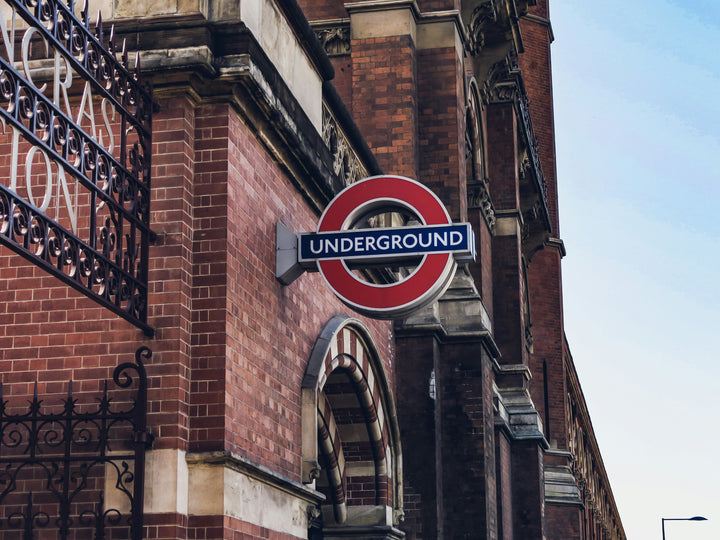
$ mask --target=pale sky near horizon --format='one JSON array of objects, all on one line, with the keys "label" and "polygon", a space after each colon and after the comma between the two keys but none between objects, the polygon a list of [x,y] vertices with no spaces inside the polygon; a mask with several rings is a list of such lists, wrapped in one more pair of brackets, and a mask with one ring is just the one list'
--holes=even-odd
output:
[{"label": "pale sky near horizon", "polygon": [[708,517],[706,522],[666,522],[666,540],[720,540],[720,429],[720,368],[718,361],[720,309],[720,219],[717,212],[720,200],[720,0],[609,0],[600,4],[578,0],[550,0],[550,16],[555,37],[552,49],[561,235],[567,250],[563,270],[566,332],[623,525],[629,540],[661,540],[661,518]]}]

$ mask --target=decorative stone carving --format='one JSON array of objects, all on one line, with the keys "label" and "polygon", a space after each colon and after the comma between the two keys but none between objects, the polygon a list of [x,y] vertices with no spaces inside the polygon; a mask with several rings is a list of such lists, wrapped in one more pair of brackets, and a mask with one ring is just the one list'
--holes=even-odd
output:
[{"label": "decorative stone carving", "polygon": [[323,125],[322,134],[323,140],[330,151],[333,159],[333,171],[343,182],[345,186],[349,185],[364,177],[368,176],[368,171],[361,161],[352,147],[343,131],[327,107],[323,104]]},{"label": "decorative stone carving", "polygon": [[533,336],[531,327],[528,323],[525,327],[525,346],[528,351],[532,353],[533,351],[533,341],[534,343]]},{"label": "decorative stone carving", "polygon": [[494,207],[488,189],[489,180],[485,179],[481,182],[468,184],[467,189],[468,207],[482,210],[484,219],[492,232],[495,228],[496,220]]},{"label": "decorative stone carving", "polygon": [[527,152],[524,152],[520,160],[519,165],[519,176],[522,182],[530,179],[531,162]]},{"label": "decorative stone carving", "polygon": [[542,211],[542,203],[540,200],[536,200],[532,206],[523,212],[522,237],[523,241],[528,241],[531,237],[532,231],[531,224],[540,218]]},{"label": "decorative stone carving", "polygon": [[506,81],[492,86],[490,93],[490,101],[495,102],[515,102],[518,98],[520,93],[517,84],[513,81]]},{"label": "decorative stone carving", "polygon": [[485,181],[484,144],[483,130],[481,128],[482,109],[480,91],[476,79],[473,77],[468,79],[466,93],[468,97],[466,110],[465,143],[466,181],[469,184]]},{"label": "decorative stone carving", "polygon": [[324,48],[328,56],[338,56],[349,55],[351,51],[350,32],[349,21],[339,20],[332,24],[316,25],[312,26],[320,42]]},{"label": "decorative stone carving", "polygon": [[[519,19],[527,10],[527,1],[521,2],[514,0],[481,0],[475,7],[465,6],[465,20],[468,30],[468,50],[475,56],[489,49],[500,50],[510,48],[517,50],[523,50]],[[467,14],[471,7],[471,13]]]},{"label": "decorative stone carving", "polygon": [[538,146],[531,119],[529,103],[518,62],[517,54],[511,51],[502,60],[493,64],[483,85],[483,99],[488,103],[511,103],[515,110],[519,126],[519,143],[520,149],[518,174],[521,182],[521,209],[523,216],[523,253],[529,262],[535,253],[544,246],[549,234],[551,226],[547,208],[547,187],[541,167],[538,151]]},{"label": "decorative stone carving", "polygon": [[489,71],[488,76],[484,85],[484,93],[488,102],[515,102],[521,98],[525,93],[521,77],[521,72],[519,67],[517,54],[511,50],[503,59],[493,64]]},{"label": "decorative stone carving", "polygon": [[307,509],[307,513],[308,521],[311,523],[320,518],[321,514],[321,508],[317,505],[308,505]]},{"label": "decorative stone carving", "polygon": [[574,385],[572,383],[570,390],[566,396],[566,412],[568,423],[568,449],[571,454],[571,472],[575,478],[580,496],[585,507],[601,529],[607,532],[613,531],[617,534],[617,527],[608,488],[600,473],[594,458],[595,450],[585,434],[582,425],[589,420],[585,419],[581,405],[574,399],[573,390]]},{"label": "decorative stone carving", "polygon": [[475,7],[471,13],[468,26],[469,48],[471,53],[476,55],[480,53],[485,45],[485,30],[487,25],[497,22],[497,11],[494,0],[490,0]]},{"label": "decorative stone carving", "polygon": [[310,469],[309,476],[311,480],[312,481],[317,480],[320,478],[321,474],[321,467],[317,463],[316,466],[315,466]]},{"label": "decorative stone carving", "polygon": [[528,98],[523,88],[518,101],[518,107],[524,126],[527,145],[527,157],[530,161],[530,165],[532,166],[532,170],[537,179],[541,194],[544,203],[547,204],[547,184],[543,175],[541,165],[538,154],[538,143],[532,125],[529,109],[529,103]]},{"label": "decorative stone carving", "polygon": [[527,261],[523,265],[523,271],[522,275],[523,279],[523,285],[525,290],[523,306],[525,325],[524,331],[525,343],[525,348],[529,353],[533,353],[533,344],[532,323],[530,305],[530,299],[527,274]]}]

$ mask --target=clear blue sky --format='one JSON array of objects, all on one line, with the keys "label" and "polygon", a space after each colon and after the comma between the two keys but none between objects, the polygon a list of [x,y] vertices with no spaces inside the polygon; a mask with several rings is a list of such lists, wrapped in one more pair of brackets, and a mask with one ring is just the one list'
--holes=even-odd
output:
[{"label": "clear blue sky", "polygon": [[666,522],[666,540],[720,540],[720,284],[720,56],[720,0],[609,0],[601,4],[579,0],[551,0],[550,7],[554,33],[553,60],[561,231],[567,250],[563,268],[566,331],[625,530],[630,540],[661,539],[661,517],[707,516],[708,522]]}]

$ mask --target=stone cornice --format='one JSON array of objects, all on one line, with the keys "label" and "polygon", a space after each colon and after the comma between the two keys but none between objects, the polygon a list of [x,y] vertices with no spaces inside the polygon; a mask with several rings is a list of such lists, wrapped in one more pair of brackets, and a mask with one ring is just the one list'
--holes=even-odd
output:
[{"label": "stone cornice", "polygon": [[[446,10],[421,13],[415,0],[375,0],[367,2],[354,2],[345,4],[346,11],[352,15],[389,11],[410,10],[415,25],[426,28],[440,24],[452,24],[461,47],[465,46],[469,38],[459,10]],[[350,18],[342,18],[312,21],[311,26],[329,57],[351,54]]]},{"label": "stone cornice", "polygon": [[461,46],[466,48],[469,38],[466,27],[462,20],[461,13],[457,10],[448,10],[444,11],[439,11],[420,14],[418,25],[423,26],[427,26],[435,24],[452,23],[454,26],[455,31],[460,40]]},{"label": "stone cornice", "polygon": [[497,397],[495,423],[498,427],[503,427],[514,440],[535,440],[544,450],[548,448],[548,444],[545,438],[543,426],[538,412],[533,403],[527,388],[519,387],[504,388],[497,386]]},{"label": "stone cornice", "polygon": [[494,236],[513,236],[520,235],[524,225],[523,216],[521,212],[515,209],[511,209],[509,210],[497,210],[494,212],[495,218],[495,225],[493,232]]},{"label": "stone cornice", "polygon": [[[135,50],[153,48],[147,46],[153,43],[164,43],[168,49],[177,49],[179,44],[193,46],[207,34],[207,29],[227,27],[236,28],[246,26],[241,20],[231,20],[207,18],[200,13],[178,13],[170,15],[160,15],[150,18],[145,17],[123,18],[112,21],[117,36],[127,38],[128,47]],[[285,19],[299,38],[298,43],[303,49],[324,80],[331,80],[334,76],[334,68],[297,3],[293,0],[277,0],[279,6],[285,15]],[[231,43],[231,40],[218,40],[212,48]]]},{"label": "stone cornice", "polygon": [[406,319],[396,321],[395,326],[396,335],[432,335],[441,343],[477,342],[484,348],[491,359],[500,358],[500,351],[492,335],[491,320],[477,290],[473,279],[466,266],[459,266],[449,288],[439,300],[414,313]]},{"label": "stone cornice", "polygon": [[530,369],[527,365],[523,364],[498,364],[495,369],[498,374],[518,376],[522,377],[525,382],[531,381],[532,375]]},{"label": "stone cornice", "polygon": [[367,526],[339,527],[323,527],[323,537],[332,540],[339,540],[345,538],[350,540],[360,538],[367,540],[401,540],[405,538],[404,532],[392,526],[375,526],[369,525]]},{"label": "stone cornice", "polygon": [[325,496],[321,493],[289,478],[273,470],[234,453],[226,451],[187,453],[185,459],[188,467],[199,466],[217,466],[231,469],[270,486],[313,504],[317,504],[325,500]]},{"label": "stone cornice", "polygon": [[546,503],[555,505],[574,506],[583,506],[582,494],[570,467],[566,466],[551,465],[545,464],[544,469],[543,476],[545,496]]},{"label": "stone cornice", "polygon": [[563,240],[559,238],[553,237],[549,237],[546,242],[546,246],[553,248],[558,250],[561,256],[561,257],[565,257],[567,253]]},{"label": "stone cornice", "polygon": [[546,27],[548,32],[548,35],[550,43],[554,42],[554,34],[551,22],[548,18],[542,17],[531,13],[527,13],[521,17],[521,20],[530,22]]},{"label": "stone cornice", "polygon": [[364,2],[353,2],[345,3],[344,6],[348,13],[367,12],[384,11],[402,9],[410,9],[416,19],[420,17],[420,10],[416,1],[417,0],[371,0]]},{"label": "stone cornice", "polygon": [[353,2],[343,5],[351,17],[351,39],[383,38],[401,36],[409,36],[413,44],[417,44],[417,25],[420,13],[416,0],[371,0],[366,2]]},{"label": "stone cornice", "polygon": [[[152,79],[157,100],[184,94],[195,103],[228,102],[238,109],[308,200],[316,212],[321,212],[329,200],[345,186],[347,181],[358,178],[347,172],[352,170],[361,175],[382,173],[379,166],[331,83],[325,81],[318,90],[317,99],[327,113],[319,115],[318,126],[310,120],[304,109],[253,35],[241,24],[234,27],[207,25],[200,20],[194,20],[182,31],[194,36],[187,41],[195,45],[174,48],[161,45],[173,45],[174,41],[165,39],[168,29],[151,25],[151,29],[135,36],[135,40],[143,46],[141,52],[143,72]],[[330,121],[330,117],[341,140],[344,153],[329,149],[318,130],[327,131],[321,120]]]}]

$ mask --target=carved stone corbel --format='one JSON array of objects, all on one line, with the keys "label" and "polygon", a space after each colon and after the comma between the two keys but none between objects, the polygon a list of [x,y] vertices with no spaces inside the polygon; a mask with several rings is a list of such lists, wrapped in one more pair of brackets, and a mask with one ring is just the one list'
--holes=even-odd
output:
[{"label": "carved stone corbel", "polygon": [[471,13],[468,25],[468,32],[469,42],[468,47],[471,54],[476,55],[480,53],[485,46],[486,39],[485,34],[487,25],[497,23],[497,11],[494,0],[490,0],[475,7]]},{"label": "carved stone corbel", "polygon": [[349,55],[351,51],[350,31],[349,20],[338,20],[336,21],[326,22],[321,25],[317,24],[313,25],[313,29],[326,53],[329,57],[338,56]]},{"label": "carved stone corbel", "polygon": [[493,231],[496,223],[495,211],[488,189],[489,180],[485,179],[481,182],[468,184],[467,188],[468,208],[473,208],[482,210],[483,216],[490,230]]},{"label": "carved stone corbel", "polygon": [[321,508],[317,505],[308,505],[307,509],[307,513],[308,523],[312,523],[321,517]]}]

